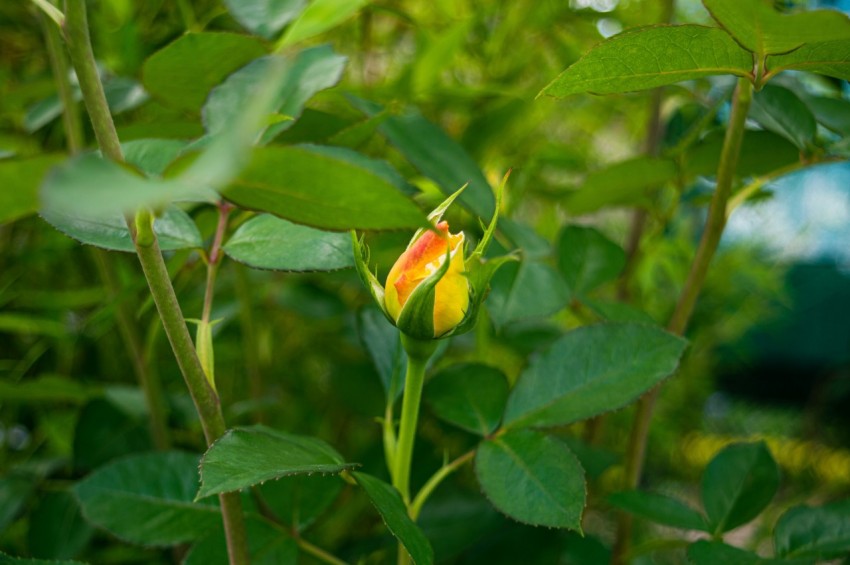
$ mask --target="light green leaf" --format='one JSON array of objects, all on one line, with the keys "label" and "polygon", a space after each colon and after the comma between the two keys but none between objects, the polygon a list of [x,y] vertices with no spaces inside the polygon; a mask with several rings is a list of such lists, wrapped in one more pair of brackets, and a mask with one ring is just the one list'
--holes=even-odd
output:
[{"label": "light green leaf", "polygon": [[702,484],[702,494],[703,502],[712,532],[719,534],[733,529],[752,520],[767,506],[774,496],[779,486],[779,470],[766,445],[762,442],[733,444],[722,450],[708,465],[703,475]]},{"label": "light green leaf", "polygon": [[214,505],[193,502],[198,483],[198,456],[180,452],[134,454],[99,469],[74,486],[74,492],[81,506],[84,517],[93,524],[128,542],[145,545],[166,546],[192,541],[221,522],[220,510]]},{"label": "light green leaf", "polygon": [[744,50],[723,30],[695,25],[658,25],[628,30],[600,43],[550,83],[541,93],[558,98],[580,93],[608,94],[647,89],[701,77],[730,74],[745,77],[751,77],[753,66],[752,56]]},{"label": "light green leaf", "polygon": [[582,468],[566,444],[539,432],[529,430],[516,430],[483,442],[478,448],[475,460],[475,470],[483,491],[496,508],[515,520],[532,525],[581,530],[581,514],[585,505],[586,487]]},{"label": "light green leaf", "polygon": [[242,224],[223,247],[224,252],[233,259],[256,268],[289,271],[326,271],[353,267],[353,258],[349,234],[334,232],[327,232],[295,224],[268,214],[261,214]]},{"label": "light green leaf", "polygon": [[[105,217],[77,217],[54,210],[46,210],[41,213],[42,218],[64,234],[82,243],[105,249],[129,252],[135,251],[124,217],[120,215]],[[154,222],[154,232],[157,234],[160,248],[164,251],[199,248],[203,247],[202,237],[194,221],[183,211],[170,205]]]},{"label": "light green leaf", "polygon": [[36,212],[39,206],[38,193],[39,186],[50,168],[56,165],[64,160],[64,156],[56,154],[48,154],[23,160],[9,159],[0,161],[0,225]]},{"label": "light green leaf", "polygon": [[813,142],[816,131],[816,121],[811,111],[796,94],[784,87],[772,85],[766,85],[762,90],[754,94],[750,111],[749,117],[760,123],[766,129],[784,137],[793,143],[801,150],[807,150]]},{"label": "light green leaf", "polygon": [[150,138],[152,139],[139,139],[122,143],[121,145],[125,161],[130,164],[135,166],[148,175],[159,176],[163,174],[168,166],[175,160],[186,147],[187,142],[182,140]]},{"label": "light green leaf", "polygon": [[623,407],[675,371],[687,342],[654,326],[628,323],[624,324],[601,324],[583,327],[565,334],[544,353],[533,361],[521,375],[508,400],[504,420],[507,427],[543,427],[564,425]]},{"label": "light green leaf", "polygon": [[248,30],[267,39],[271,39],[287,24],[297,17],[301,12],[306,4],[306,0],[225,0],[228,9],[235,19]]},{"label": "light green leaf", "polygon": [[295,222],[331,230],[417,228],[425,224],[425,216],[412,201],[400,193],[394,186],[367,169],[316,152],[304,147],[264,147],[256,150],[248,167],[224,192],[226,197],[243,207],[268,212]]},{"label": "light green leaf", "polygon": [[605,168],[590,172],[583,181],[580,189],[568,195],[565,199],[564,204],[568,211],[575,215],[588,214],[608,206],[646,206],[650,201],[648,196],[676,178],[677,172],[675,164],[669,160],[642,156],[613,164]]},{"label": "light green leaf", "polygon": [[369,0],[314,0],[290,26],[276,47],[281,49],[318,35],[337,26],[355,14],[360,8],[369,3]]},{"label": "light green leaf", "polygon": [[850,19],[836,10],[818,10],[787,15],[781,14],[774,10],[771,3],[761,0],[703,0],[703,3],[714,19],[734,37],[744,47],[760,56],[787,52],[797,48],[805,43],[846,39],[850,39]]},{"label": "light green leaf", "polygon": [[573,295],[583,295],[603,284],[616,278],[625,266],[626,259],[624,250],[594,228],[578,226],[567,226],[561,232],[558,244],[558,264],[562,275]]},{"label": "light green leaf", "polygon": [[611,504],[621,509],[657,523],[678,528],[703,531],[709,531],[708,525],[703,515],[686,504],[674,498],[658,494],[640,491],[631,491],[612,494],[608,499]]},{"label": "light green leaf", "polygon": [[850,39],[832,41],[825,41],[806,44],[787,54],[768,56],[765,65],[765,81],[785,70],[800,70],[824,75],[846,80],[850,80]]},{"label": "light green leaf", "polygon": [[230,33],[214,32],[193,33],[189,32],[147,58],[143,68],[143,84],[150,94],[167,104],[186,110],[196,110],[200,109],[210,90],[231,73],[252,60],[264,55],[265,51],[260,40],[249,36]]},{"label": "light green leaf", "polygon": [[508,381],[504,374],[497,368],[478,363],[463,363],[450,366],[441,370],[428,381],[424,394],[425,400],[439,418],[468,431],[484,436],[493,432],[500,422],[508,394]]},{"label": "light green leaf", "polygon": [[839,558],[850,553],[850,500],[844,500],[819,507],[798,506],[790,509],[777,522],[774,533],[776,551],[779,556],[789,558],[803,558],[821,560]]},{"label": "light green leaf", "polygon": [[390,532],[395,536],[408,552],[416,565],[431,565],[434,561],[434,553],[428,540],[416,524],[409,518],[406,508],[399,492],[392,486],[372,476],[362,473],[352,473],[358,483],[366,492],[372,503],[379,513]]},{"label": "light green leaf", "polygon": [[201,486],[196,499],[220,493],[236,491],[270,480],[292,475],[314,473],[339,473],[356,465],[344,462],[341,456],[330,446],[319,439],[284,433],[264,426],[257,425],[249,428],[236,428],[228,431],[207,450],[201,462]]}]

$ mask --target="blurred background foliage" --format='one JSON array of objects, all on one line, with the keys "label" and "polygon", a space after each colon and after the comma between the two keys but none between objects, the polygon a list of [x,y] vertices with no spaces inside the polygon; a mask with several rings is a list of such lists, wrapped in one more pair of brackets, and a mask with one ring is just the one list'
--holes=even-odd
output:
[{"label": "blurred background foliage", "polygon": [[[651,164],[611,171],[610,165],[644,156],[654,93],[534,99],[539,91],[590,47],[622,29],[665,21],[667,6],[659,0],[411,0],[368,3],[357,16],[310,42],[329,43],[349,60],[341,84],[314,96],[301,119],[277,139],[281,143],[339,141],[392,163],[415,188],[425,208],[441,200],[434,172],[417,165],[364,120],[351,95],[381,103],[392,113],[419,112],[460,144],[494,187],[507,169],[513,168],[502,213],[521,235],[525,263],[544,265],[522,284],[508,268],[496,278],[486,315],[475,332],[452,341],[436,367],[472,360],[497,365],[513,383],[528,359],[567,329],[605,318],[647,316],[661,324],[670,316],[701,231],[714,163],[710,146],[727,117],[730,80],[702,80],[665,88],[660,106],[664,135],[656,153],[669,156],[676,169]],[[714,453],[735,439],[765,438],[783,470],[783,487],[769,515],[735,533],[743,547],[759,548],[780,510],[800,502],[820,503],[850,493],[850,209],[847,167],[836,163],[769,183],[735,213],[704,290],[689,333],[691,347],[679,375],[666,383],[652,429],[644,487],[697,499],[697,479]],[[119,303],[131,303],[151,367],[164,383],[174,446],[199,453],[205,449],[197,420],[133,256],[113,252],[121,292],[112,296],[101,284],[95,255],[32,214],[0,224],[0,550],[12,554],[107,563],[165,563],[182,556],[176,552],[127,546],[86,523],[68,485],[109,460],[152,448],[142,397],[114,320]],[[229,426],[262,421],[279,429],[321,437],[374,473],[384,468],[378,417],[384,412],[381,385],[358,328],[358,312],[368,301],[353,272],[289,273],[255,270],[228,260],[220,272],[214,308],[217,382]],[[622,471],[619,462],[633,416],[627,407],[594,424],[576,424],[560,432],[580,456],[591,484],[584,526],[587,536],[522,526],[500,515],[484,500],[469,468],[439,488],[420,519],[441,563],[602,563],[613,536],[612,510],[605,501]],[[209,0],[88,2],[94,46],[121,141],[156,137],[188,140],[203,134],[198,110],[177,107],[145,91],[142,72],[147,58],[189,30],[245,32],[222,2]],[[28,2],[2,2],[0,6],[0,160],[66,152],[60,106],[45,47],[45,20]],[[627,250],[633,203],[647,210],[646,230],[625,278],[611,275],[579,296],[567,270],[557,270],[561,231],[567,225],[593,226]],[[391,542],[363,495],[347,487],[309,524],[311,539],[345,557],[372,555],[365,562],[381,562]],[[449,453],[460,454],[474,444],[473,436],[442,423],[426,410],[421,424],[412,481],[420,485]],[[196,252],[178,251],[166,256],[186,316],[201,314],[205,270]],[[766,131],[767,138],[744,148],[745,176],[762,174],[798,160],[802,151]],[[590,183],[663,186],[639,201],[576,203],[575,191]],[[845,82],[799,74],[779,80],[805,101],[829,99],[848,106]],[[802,154],[846,156],[846,124],[831,125],[820,115],[815,144]],[[382,279],[410,234],[387,233],[368,237]],[[706,23],[709,17],[698,1],[679,0],[670,21]],[[217,222],[213,209],[188,210],[208,241]],[[682,550],[648,550],[636,562],[682,562]],[[450,212],[450,223],[476,232],[476,220],[459,209]],[[641,524],[643,539],[673,534],[661,527]],[[94,144],[90,125],[85,121],[87,143]],[[690,150],[676,150],[691,135]]]}]

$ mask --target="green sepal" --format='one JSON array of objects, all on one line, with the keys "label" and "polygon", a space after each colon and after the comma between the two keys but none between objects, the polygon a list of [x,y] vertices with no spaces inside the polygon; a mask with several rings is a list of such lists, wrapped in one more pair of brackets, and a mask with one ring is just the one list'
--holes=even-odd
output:
[{"label": "green sepal", "polygon": [[465,266],[468,272],[475,268],[481,261],[483,256],[486,252],[493,237],[497,224],[502,201],[503,194],[506,184],[511,173],[511,169],[504,175],[496,193],[496,201],[494,214],[481,239],[475,248],[472,254],[467,258]]},{"label": "green sepal", "polygon": [[212,327],[215,322],[207,322],[200,320],[197,325],[196,336],[196,351],[203,370],[212,389],[217,393],[215,382],[214,369],[214,353],[212,331]]},{"label": "green sepal", "polygon": [[[427,216],[428,221],[433,226],[429,229],[433,229],[436,224],[440,222],[445,212],[459,195],[467,188],[468,183],[448,197]],[[428,228],[421,228],[416,231],[408,244],[406,249],[410,249],[413,244],[421,237]]]},{"label": "green sepal", "polygon": [[473,329],[477,321],[479,310],[489,291],[489,283],[500,267],[509,262],[519,260],[519,256],[514,253],[483,261],[481,258],[475,266],[470,265],[468,261],[466,275],[469,281],[470,289],[470,305],[462,321],[452,330],[442,337],[448,337],[469,332]]},{"label": "green sepal", "polygon": [[440,268],[426,278],[415,288],[402,308],[396,324],[400,331],[410,337],[423,340],[435,339],[434,331],[434,311],[436,286],[448,271],[451,260],[451,249],[448,248],[443,262]]},{"label": "green sepal", "polygon": [[356,270],[362,282],[369,290],[372,297],[388,320],[393,324],[396,324],[386,309],[384,300],[384,289],[374,274],[370,271],[368,266],[369,256],[369,251],[364,242],[365,236],[358,239],[356,232],[352,229],[351,233],[354,259]]}]

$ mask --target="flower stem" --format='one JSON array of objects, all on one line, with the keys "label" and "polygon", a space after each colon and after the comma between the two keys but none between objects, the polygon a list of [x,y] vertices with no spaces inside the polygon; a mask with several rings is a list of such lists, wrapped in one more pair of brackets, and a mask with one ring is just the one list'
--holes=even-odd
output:
[{"label": "flower stem", "polygon": [[[163,259],[153,227],[153,218],[149,211],[139,210],[135,222],[128,219],[128,224],[143,271],[170,344],[199,415],[207,444],[211,444],[225,432],[225,425],[218,399],[208,383],[187,327]],[[124,161],[120,143],[105,97],[96,66],[88,29],[85,0],[65,0],[64,34],[84,99],[101,151],[105,157],[119,162]],[[246,532],[239,493],[220,494],[220,501],[230,565],[245,565],[249,562]]]},{"label": "flower stem", "polygon": [[[706,277],[710,263],[718,246],[727,218],[726,210],[739,157],[746,119],[752,96],[752,85],[746,77],[738,80],[733,100],[732,111],[725,137],[717,174],[717,186],[711,202],[705,228],[684,287],[668,325],[668,331],[680,335],[684,334]],[[638,487],[642,473],[648,434],[654,406],[660,390],[660,385],[647,393],[639,400],[627,450],[623,490],[632,490]],[[612,558],[612,564],[623,564],[630,550],[633,520],[631,514],[621,513],[619,517],[617,535]]]}]

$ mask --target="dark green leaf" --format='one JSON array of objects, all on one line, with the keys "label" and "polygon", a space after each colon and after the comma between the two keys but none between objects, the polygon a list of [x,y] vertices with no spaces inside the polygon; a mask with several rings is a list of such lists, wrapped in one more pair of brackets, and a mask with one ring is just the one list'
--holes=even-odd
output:
[{"label": "dark green leaf", "polygon": [[328,444],[316,438],[292,435],[259,425],[248,428],[236,428],[228,431],[207,450],[201,462],[201,485],[197,498],[202,498],[215,494],[239,490],[270,480],[297,474],[328,473],[337,473],[355,466],[344,462],[341,456]]},{"label": "dark green leaf", "polygon": [[754,553],[730,546],[718,541],[700,540],[688,547],[688,558],[695,565],[766,565],[770,562]]},{"label": "dark green leaf", "polygon": [[[46,210],[41,213],[42,218],[64,234],[82,243],[110,250],[136,252],[124,217],[119,215],[104,218],[94,217],[89,218],[75,217],[57,210]],[[195,223],[184,211],[170,205],[154,222],[154,231],[157,235],[160,248],[164,251],[199,248],[203,247],[203,240]]]},{"label": "dark green leaf", "polygon": [[403,390],[407,359],[401,344],[400,331],[388,321],[382,312],[374,308],[364,308],[358,315],[357,319],[360,338],[369,353],[377,371],[389,401],[394,401]]},{"label": "dark green leaf", "polygon": [[0,533],[4,532],[9,524],[14,520],[18,513],[26,503],[34,489],[33,479],[23,476],[10,475],[10,476],[0,478]]},{"label": "dark green leaf", "polygon": [[818,122],[827,128],[845,137],[850,136],[850,102],[841,98],[815,97],[807,97],[805,102],[814,114]]},{"label": "dark green leaf", "polygon": [[850,80],[850,39],[834,40],[807,44],[789,53],[781,55],[772,55],[767,58],[765,65],[766,71],[764,81],[785,70],[801,70],[847,80]]},{"label": "dark green leaf", "polygon": [[345,268],[353,266],[353,258],[349,234],[334,232],[327,232],[295,224],[268,214],[261,214],[243,223],[222,248],[231,258],[256,268],[289,271],[325,271]]},{"label": "dark green leaf", "polygon": [[122,539],[134,543],[157,546],[166,546],[192,541],[222,521],[218,507],[208,504],[193,503],[198,484],[198,456],[180,452],[166,452],[134,455],[109,464],[90,475],[74,487],[75,494],[88,521]]},{"label": "dark green leaf", "polygon": [[570,297],[569,290],[560,275],[549,265],[532,259],[525,259],[521,262],[507,264],[497,271],[491,282],[492,290],[485,302],[495,324],[505,326],[515,321],[548,316],[558,311],[568,304]]},{"label": "dark green leaf", "polygon": [[497,509],[514,519],[527,524],[581,530],[581,517],[585,502],[586,490],[583,469],[565,444],[542,433],[530,430],[516,430],[484,442],[479,446],[475,461],[475,470],[484,493]]},{"label": "dark green leaf", "polygon": [[323,145],[302,144],[301,147],[314,153],[343,161],[367,170],[380,177],[397,188],[402,193],[408,196],[415,196],[419,191],[413,186],[391,165],[386,161],[368,157],[349,148]]},{"label": "dark green leaf", "polygon": [[29,528],[27,540],[30,552],[35,557],[51,559],[68,559],[78,554],[91,538],[93,530],[83,519],[78,503],[70,493],[62,491],[44,493],[30,516]]},{"label": "dark green leaf", "polygon": [[143,83],[148,92],[167,104],[183,109],[192,110],[200,109],[210,90],[231,73],[252,60],[265,54],[265,50],[258,38],[230,33],[213,32],[193,33],[189,32],[150,56],[143,66]]},{"label": "dark green leaf", "polygon": [[[460,202],[475,215],[487,219],[491,218],[495,209],[495,198],[489,184],[477,164],[461,146],[437,126],[427,120],[417,111],[412,110],[403,115],[388,117],[378,129],[422,174],[434,180],[446,195],[451,195],[464,185],[469,184],[459,198]],[[353,104],[369,115],[373,116],[381,113],[383,108],[368,101],[351,98]]]},{"label": "dark green leaf", "polygon": [[707,522],[703,515],[686,504],[674,498],[658,494],[640,491],[632,491],[612,494],[608,499],[611,504],[621,509],[657,523],[673,527],[692,530],[709,531]]},{"label": "dark green leaf", "polygon": [[[799,161],[799,150],[785,139],[771,132],[750,130],[745,132],[736,172],[739,177],[759,176]],[[724,131],[717,131],[709,134],[685,155],[685,170],[690,175],[714,176],[717,170],[722,148]]]},{"label": "dark green leaf", "polygon": [[846,16],[835,10],[819,10],[788,15],[784,15],[775,11],[770,4],[761,0],[702,0],[705,6],[714,18],[745,48],[759,55],[789,52],[806,43],[850,38],[850,21]]},{"label": "dark green leaf", "polygon": [[83,563],[78,561],[64,560],[61,561],[14,557],[1,552],[0,553],[0,565],[86,565]]},{"label": "dark green leaf", "polygon": [[726,532],[748,522],[757,516],[773,498],[779,486],[779,470],[766,445],[762,442],[756,443],[739,443],[728,446],[712,459],[705,470],[702,481],[702,492],[703,502],[712,532],[719,533]]},{"label": "dark green leaf", "polygon": [[561,273],[573,295],[582,295],[617,277],[625,265],[625,253],[622,248],[608,239],[594,228],[578,226],[566,226],[560,235],[558,246],[558,262]]},{"label": "dark green leaf", "polygon": [[173,139],[153,139],[139,139],[122,143],[121,145],[125,161],[135,166],[148,175],[157,176],[162,175],[170,163],[175,160],[186,147],[187,142]]},{"label": "dark green leaf", "polygon": [[259,487],[263,498],[275,515],[285,525],[301,531],[311,525],[323,512],[329,508],[339,494],[344,483],[339,477],[332,475],[317,475],[311,476],[297,475],[266,482]]},{"label": "dark green leaf", "polygon": [[645,157],[638,157],[611,165],[606,168],[593,171],[586,176],[581,189],[570,194],[566,197],[564,204],[568,211],[575,215],[587,214],[609,206],[631,206],[638,205],[647,206],[650,194],[676,178],[677,172],[675,164],[670,160]]},{"label": "dark green leaf", "polygon": [[586,475],[589,479],[598,479],[607,470],[621,461],[622,456],[606,448],[586,443],[577,438],[566,436],[561,437],[555,436],[562,441],[568,446],[580,463],[585,471]]},{"label": "dark green leaf", "polygon": [[515,427],[563,425],[623,407],[675,371],[687,341],[652,326],[630,323],[626,324],[601,324],[579,328],[564,335],[522,373],[508,400],[504,421],[506,426]]},{"label": "dark green leaf", "polygon": [[801,150],[806,150],[813,142],[816,131],[816,122],[812,113],[799,97],[791,91],[783,87],[772,85],[767,85],[754,95],[750,111],[750,117],[758,122],[766,129],[784,137],[793,143]]},{"label": "dark green leaf", "polygon": [[48,154],[23,160],[11,159],[0,161],[0,225],[36,212],[39,206],[38,189],[48,170],[64,160],[63,155],[53,154]]},{"label": "dark green leaf", "polygon": [[486,436],[495,430],[501,419],[508,393],[508,381],[504,374],[496,368],[478,363],[464,363],[451,366],[441,370],[429,381],[425,389],[425,399],[439,418],[471,432]]},{"label": "dark green leaf", "polygon": [[[251,565],[298,565],[298,549],[294,539],[262,519],[251,516],[246,519],[245,523],[248,541],[248,550]],[[229,565],[227,549],[224,533],[221,528],[216,528],[194,544],[182,562],[182,565]]]},{"label": "dark green leaf", "polygon": [[598,94],[617,93],[646,89],[707,76],[730,74],[746,77],[751,76],[753,65],[752,56],[744,50],[723,30],[695,25],[641,27],[618,34],[596,46],[548,85],[541,93],[558,98],[585,92]]},{"label": "dark green leaf", "polygon": [[278,47],[284,47],[292,45],[320,34],[340,24],[353,15],[370,0],[313,0],[311,3],[287,30]]},{"label": "dark green leaf", "polygon": [[850,553],[850,499],[818,507],[798,506],[787,511],[777,522],[774,534],[776,550],[779,556],[793,558],[805,558],[821,560],[837,558]]},{"label": "dark green leaf", "polygon": [[636,322],[645,324],[656,325],[656,321],[647,313],[625,303],[619,302],[607,302],[584,299],[583,303],[608,322]]},{"label": "dark green leaf", "polygon": [[269,56],[258,59],[231,75],[220,85],[213,89],[203,108],[203,122],[208,133],[212,135],[225,131],[239,114],[254,94],[258,82],[269,73],[273,65],[282,64],[280,71],[282,77],[274,94],[272,107],[284,120],[270,126],[262,138],[267,141],[293,124],[301,114],[307,101],[316,93],[334,85],[340,80],[347,58],[337,55],[328,44],[307,49],[285,58]]},{"label": "dark green leaf", "polygon": [[250,166],[224,191],[227,198],[244,207],[268,212],[295,222],[334,230],[416,228],[425,225],[425,216],[412,201],[403,195],[391,184],[367,169],[311,151],[303,147],[265,147],[255,150]]},{"label": "dark green leaf", "polygon": [[248,30],[267,39],[271,39],[288,23],[297,17],[302,12],[307,0],[226,0],[225,3],[234,18]]},{"label": "dark green leaf", "polygon": [[431,565],[434,561],[434,555],[430,543],[415,523],[409,518],[406,508],[399,492],[392,486],[372,476],[362,473],[352,473],[359,485],[365,490],[373,505],[378,511],[387,527],[405,548],[408,552],[416,565]]},{"label": "dark green leaf", "polygon": [[88,470],[93,469],[121,456],[150,449],[151,443],[146,422],[131,416],[107,400],[98,398],[89,402],[81,411],[75,428],[73,450],[74,467],[78,470]]}]

